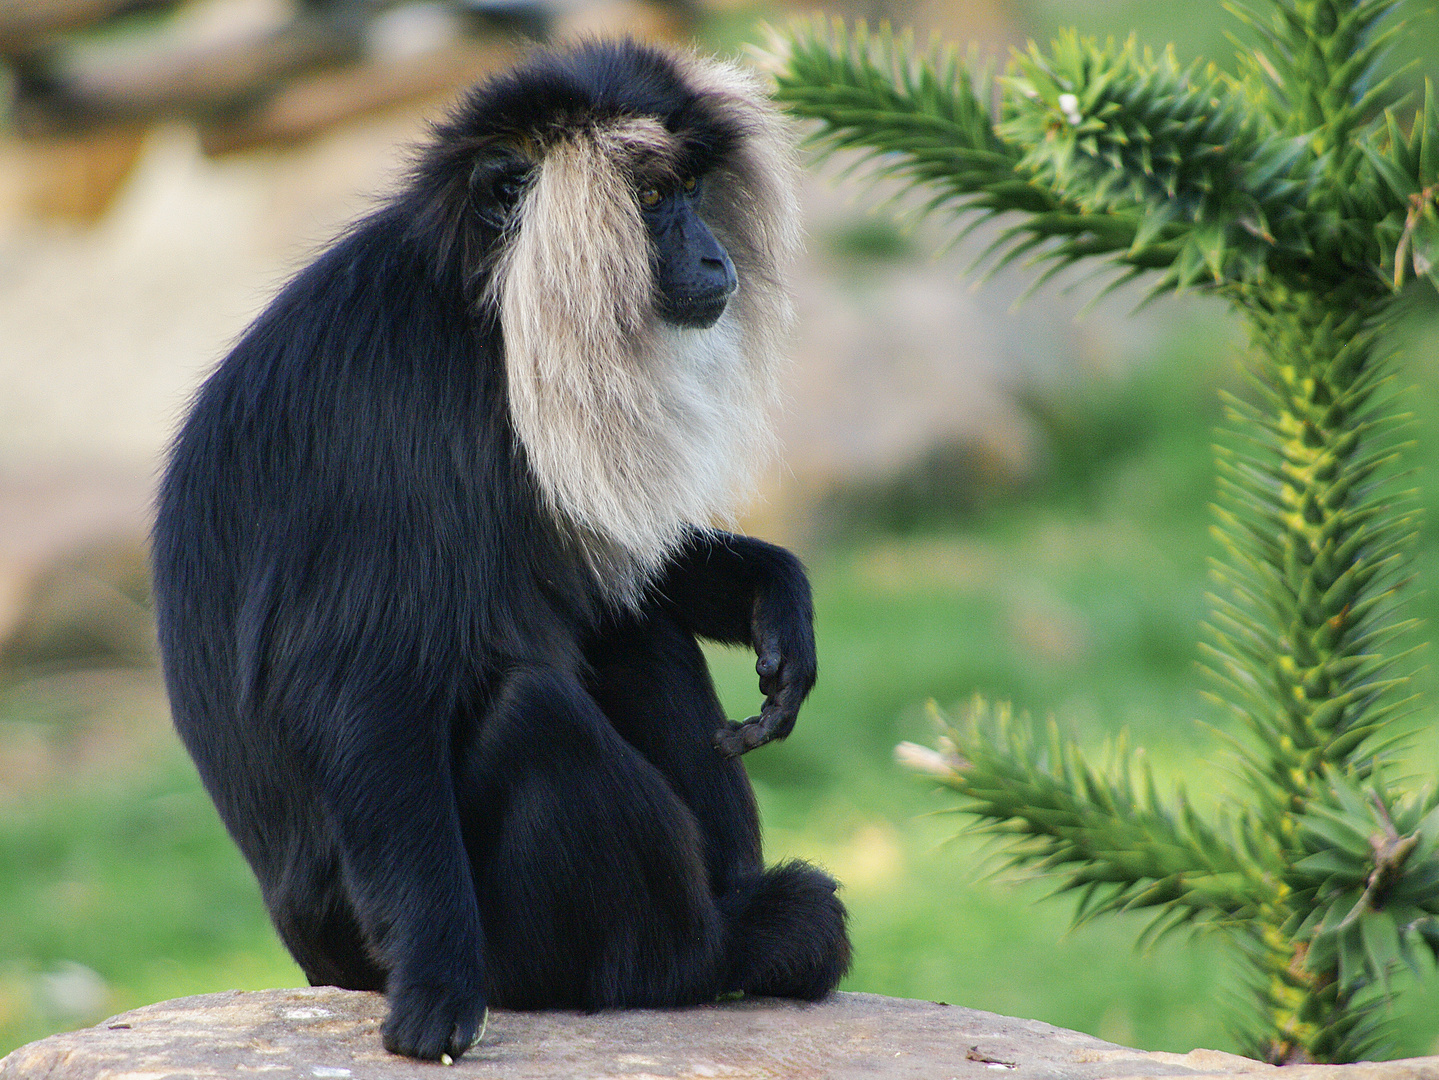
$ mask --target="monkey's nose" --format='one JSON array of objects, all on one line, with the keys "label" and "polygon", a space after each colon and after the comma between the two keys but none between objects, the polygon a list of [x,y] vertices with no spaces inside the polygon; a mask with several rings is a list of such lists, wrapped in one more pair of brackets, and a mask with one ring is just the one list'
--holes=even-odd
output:
[{"label": "monkey's nose", "polygon": [[708,272],[716,282],[715,292],[727,299],[738,288],[737,273],[727,253],[720,251],[717,256],[706,256],[701,260],[704,270]]}]

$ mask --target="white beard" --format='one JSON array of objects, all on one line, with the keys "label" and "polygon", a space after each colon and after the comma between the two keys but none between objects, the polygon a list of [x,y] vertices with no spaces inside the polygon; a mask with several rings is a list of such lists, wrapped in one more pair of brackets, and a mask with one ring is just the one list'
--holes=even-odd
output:
[{"label": "white beard", "polygon": [[[774,447],[768,419],[774,389],[750,370],[737,320],[728,312],[713,327],[703,330],[660,327],[651,335],[656,354],[634,359],[623,385],[616,386],[613,368],[585,386],[544,387],[525,377],[527,364],[512,351],[507,355],[515,430],[551,512],[576,541],[605,593],[618,604],[636,606],[650,577],[671,556],[688,530],[729,523],[753,491],[756,475]],[[524,408],[513,407],[517,393],[528,399]]]},{"label": "white beard", "polygon": [[638,158],[661,159],[676,152],[673,137],[653,118],[628,118],[560,138],[548,145],[518,208],[518,218],[490,280],[486,301],[499,309],[512,423],[530,469],[556,522],[576,543],[610,601],[636,607],[649,580],[690,531],[732,521],[773,448],[769,419],[777,399],[782,341],[793,317],[783,273],[798,246],[798,213],[782,124],[749,97],[753,84],[733,69],[713,65],[697,69],[751,119],[749,140],[707,180],[702,210],[735,264],[740,287],[715,325],[703,330],[671,327],[654,315],[648,234],[634,196],[631,164]]}]

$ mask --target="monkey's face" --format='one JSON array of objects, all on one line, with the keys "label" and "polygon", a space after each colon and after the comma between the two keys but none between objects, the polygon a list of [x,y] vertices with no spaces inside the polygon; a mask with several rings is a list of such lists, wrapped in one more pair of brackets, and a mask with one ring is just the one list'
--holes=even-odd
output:
[{"label": "monkey's face", "polygon": [[717,322],[739,282],[729,255],[697,212],[702,182],[694,176],[688,176],[664,189],[657,185],[645,185],[636,193],[650,241],[651,267],[657,314],[672,325],[690,328],[706,328]]},{"label": "monkey's face", "polygon": [[[738,275],[730,256],[698,212],[703,192],[704,179],[690,172],[678,178],[664,170],[658,177],[641,176],[631,181],[633,196],[648,242],[648,258],[655,314],[673,327],[707,329],[719,319],[738,286]],[[505,149],[488,151],[476,162],[469,181],[472,208],[496,242],[517,224],[517,207],[538,170],[522,153]]]}]

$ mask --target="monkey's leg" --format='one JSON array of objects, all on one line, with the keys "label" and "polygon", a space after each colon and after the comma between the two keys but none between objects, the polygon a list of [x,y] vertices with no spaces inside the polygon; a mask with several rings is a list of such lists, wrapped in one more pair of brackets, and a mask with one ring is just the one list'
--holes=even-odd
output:
[{"label": "monkey's leg", "polygon": [[222,817],[258,879],[264,901],[279,936],[312,985],[331,985],[354,990],[383,991],[386,974],[375,962],[346,893],[332,832],[311,788],[283,782],[300,771],[291,752],[270,726],[213,716],[197,687],[179,687],[174,694],[176,725],[191,752]]},{"label": "monkey's leg", "polygon": [[746,880],[717,901],[727,921],[729,964],[725,990],[739,990],[747,994],[817,1000],[831,992],[850,967],[851,949],[846,928],[847,912],[836,894],[837,883],[824,872],[800,860],[776,865]]},{"label": "monkey's leg", "polygon": [[[327,875],[343,893],[376,966],[384,970],[389,1012],[381,1033],[385,1047],[394,1053],[420,1058],[459,1057],[472,1043],[484,1011],[483,935],[453,793],[444,693],[424,694],[421,681],[376,663],[346,684],[309,675],[286,682],[286,714],[292,717],[289,766],[311,794],[318,830],[329,842],[324,862],[305,866],[308,873]],[[300,928],[309,915],[291,912]],[[324,693],[332,684],[340,687],[339,694]]]},{"label": "monkey's leg", "polygon": [[363,931],[343,891],[339,870],[333,851],[318,849],[325,842],[315,835],[295,839],[283,866],[256,866],[266,904],[280,938],[304,972],[311,985],[329,985],[354,990],[384,991],[385,973],[369,955]]},{"label": "monkey's leg", "polygon": [[606,628],[585,652],[593,672],[591,692],[618,732],[663,774],[696,817],[704,843],[706,865],[713,892],[719,896],[762,869],[760,824],[751,786],[739,758],[727,758],[714,749],[714,735],[727,725],[704,657],[693,635],[682,628],[669,613],[657,610]]},{"label": "monkey's leg", "polygon": [[575,679],[552,671],[530,668],[511,673],[481,723],[465,763],[458,796],[486,935],[489,994],[494,1003],[514,1008],[671,1006],[711,1001],[720,990],[725,963],[723,923],[708,886],[695,819],[658,771],[621,737]]},{"label": "monkey's leg", "polygon": [[713,891],[726,923],[727,970],[723,989],[814,1000],[832,990],[849,966],[850,954],[843,906],[835,895],[836,884],[827,874],[799,861],[763,869],[759,822],[751,787],[739,760],[720,753],[713,745],[713,733],[724,720],[704,658],[692,635],[662,611],[609,628],[588,650],[596,699],[620,733],[662,772],[695,815],[703,835]]}]

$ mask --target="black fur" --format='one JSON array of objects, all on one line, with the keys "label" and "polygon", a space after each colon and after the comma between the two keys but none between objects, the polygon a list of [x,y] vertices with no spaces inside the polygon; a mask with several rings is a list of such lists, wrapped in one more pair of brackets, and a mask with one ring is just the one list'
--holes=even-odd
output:
[{"label": "black fur", "polygon": [[403,193],[359,224],[285,288],[204,385],[175,442],[159,498],[153,555],[160,638],[176,724],[228,828],[254,869],[278,931],[312,982],[386,991],[391,1003],[383,1041],[394,1052],[432,1059],[468,1048],[488,1002],[516,1008],[686,1005],[732,990],[815,999],[831,990],[849,963],[843,911],[830,878],[802,863],[764,869],[753,794],[736,753],[763,739],[726,725],[695,635],[756,648],[770,735],[786,735],[815,672],[808,582],[793,555],[751,538],[696,531],[655,581],[642,611],[617,613],[544,505],[509,422],[498,319],[479,302],[514,186],[508,166],[477,170],[509,135],[626,111],[657,114],[684,135],[700,165],[740,137],[708,103],[688,93],[662,55],[626,43],[543,57],[479,90],[438,136]]}]

